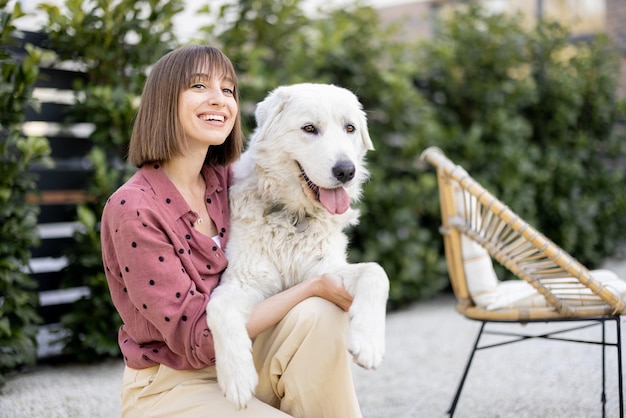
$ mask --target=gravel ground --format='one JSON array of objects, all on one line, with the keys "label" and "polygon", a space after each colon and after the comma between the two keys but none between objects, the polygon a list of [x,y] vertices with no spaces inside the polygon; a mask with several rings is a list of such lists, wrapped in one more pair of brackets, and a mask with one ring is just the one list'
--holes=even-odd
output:
[{"label": "gravel ground", "polygon": [[[387,322],[387,352],[385,360],[378,370],[366,371],[354,366],[355,383],[365,418],[434,418],[445,417],[480,324],[466,319],[454,311],[454,298],[445,293],[432,300],[417,303],[407,309],[390,313]],[[601,348],[594,345],[529,340],[520,343],[477,352],[454,417],[473,418],[601,417]],[[123,369],[121,361],[115,360],[92,365],[41,365],[11,377],[0,393],[0,418],[30,418],[34,417],[57,418],[108,418],[119,417],[119,386]],[[617,363],[614,349],[607,349],[607,417],[618,417],[617,378]],[[605,266],[626,277],[626,263],[608,261]],[[600,328],[594,328],[577,332],[576,337],[599,338]],[[525,327],[525,331],[535,333],[554,328],[544,324],[532,324]],[[616,333],[607,327],[607,336],[614,341]]]}]

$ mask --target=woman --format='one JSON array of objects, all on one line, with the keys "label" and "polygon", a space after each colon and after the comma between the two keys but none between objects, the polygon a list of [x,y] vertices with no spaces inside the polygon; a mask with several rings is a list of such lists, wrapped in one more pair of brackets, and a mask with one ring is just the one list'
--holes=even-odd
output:
[{"label": "woman", "polygon": [[218,49],[207,46],[186,46],[166,54],[154,65],[147,79],[130,141],[129,161],[140,169],[110,197],[102,215],[102,240],[103,262],[113,301],[124,323],[119,331],[119,344],[126,364],[122,387],[122,413],[124,417],[328,417],[348,418],[361,416],[352,381],[349,357],[345,349],[345,336],[348,324],[347,313],[352,300],[339,279],[329,276],[317,277],[260,302],[253,310],[248,325],[259,377],[256,396],[246,409],[239,411],[223,397],[216,379],[214,351],[211,333],[207,326],[205,310],[210,296],[227,264],[223,248],[227,245],[229,233],[229,211],[227,193],[231,175],[228,165],[238,158],[243,148],[236,75],[230,60]]}]

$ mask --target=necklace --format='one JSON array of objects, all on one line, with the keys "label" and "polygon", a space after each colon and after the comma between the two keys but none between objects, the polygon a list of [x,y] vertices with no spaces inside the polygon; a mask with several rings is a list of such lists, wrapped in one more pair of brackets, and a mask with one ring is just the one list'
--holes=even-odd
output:
[{"label": "necklace", "polygon": [[199,215],[196,221],[197,224],[202,224],[203,222],[202,216],[201,218]]}]

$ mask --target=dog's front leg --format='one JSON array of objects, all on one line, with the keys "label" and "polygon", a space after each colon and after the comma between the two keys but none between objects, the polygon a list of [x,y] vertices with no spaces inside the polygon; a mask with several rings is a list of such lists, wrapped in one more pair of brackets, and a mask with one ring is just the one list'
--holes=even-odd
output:
[{"label": "dog's front leg", "polygon": [[258,377],[251,352],[252,346],[246,326],[251,310],[256,303],[262,299],[262,295],[257,295],[253,288],[244,288],[238,283],[234,281],[229,281],[227,277],[223,277],[222,282],[213,292],[207,307],[207,322],[213,337],[216,356],[216,368],[219,385],[227,399],[236,405],[238,409],[245,408],[252,397],[258,382]]},{"label": "dog's front leg", "polygon": [[385,349],[385,328],[386,310],[389,288],[389,280],[381,266],[376,263],[359,263],[361,264],[348,265],[341,269],[338,273],[343,279],[345,287],[353,296],[353,301],[349,310],[350,320],[350,326],[348,344],[348,349],[358,364],[367,369],[376,368],[383,360]]}]

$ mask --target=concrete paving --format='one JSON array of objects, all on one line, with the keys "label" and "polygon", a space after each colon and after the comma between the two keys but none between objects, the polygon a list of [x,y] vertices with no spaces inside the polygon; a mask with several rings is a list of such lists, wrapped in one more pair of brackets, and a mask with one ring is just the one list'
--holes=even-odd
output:
[{"label": "concrete paving", "polygon": [[[365,371],[354,365],[355,384],[365,418],[436,418],[445,416],[478,330],[479,323],[465,319],[455,311],[453,295],[443,294],[431,300],[416,303],[409,308],[389,314],[387,322],[387,352],[385,360],[377,371]],[[602,417],[601,394],[601,348],[595,345],[530,340],[519,343],[477,352],[454,417],[463,418]],[[119,388],[123,367],[120,360],[113,360],[93,365],[40,365],[28,371],[11,377],[0,393],[0,418],[24,418],[28,417],[65,418],[75,417],[104,418],[119,417]],[[618,417],[616,349],[610,347],[607,351],[607,393],[606,417]],[[626,263],[615,261],[603,266],[616,270],[622,277],[626,277]],[[600,338],[600,327],[577,332],[576,337]],[[531,333],[553,329],[544,324],[530,324],[522,329]],[[615,332],[607,327],[607,337],[615,341]]]}]

